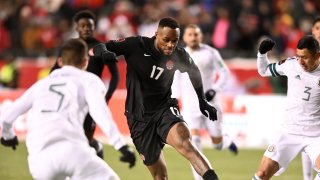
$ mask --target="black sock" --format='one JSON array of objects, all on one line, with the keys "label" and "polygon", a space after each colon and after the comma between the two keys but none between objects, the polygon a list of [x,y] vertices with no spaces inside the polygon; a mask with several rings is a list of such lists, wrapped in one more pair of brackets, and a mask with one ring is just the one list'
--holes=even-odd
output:
[{"label": "black sock", "polygon": [[217,175],[216,174],[214,170],[210,169],[206,171],[203,176],[202,176],[204,180],[219,180]]}]

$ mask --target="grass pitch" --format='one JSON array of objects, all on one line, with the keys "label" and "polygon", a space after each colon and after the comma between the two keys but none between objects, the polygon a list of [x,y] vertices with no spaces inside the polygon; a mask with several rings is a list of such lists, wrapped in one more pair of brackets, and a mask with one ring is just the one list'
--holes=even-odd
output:
[{"label": "grass pitch", "polygon": [[[235,156],[226,150],[224,151],[216,151],[215,149],[204,149],[204,153],[210,161],[221,180],[251,180],[254,173],[258,167],[259,163],[264,151],[263,149],[240,149],[238,156]],[[0,146],[0,180],[27,180],[32,179],[28,170],[27,161],[27,153],[25,144],[21,141],[16,151]],[[119,161],[120,153],[115,150],[110,146],[104,145],[105,161],[117,172],[121,179],[126,180],[150,180],[152,178],[147,168],[143,165],[142,161],[138,156],[137,164],[133,169],[129,169],[127,164],[125,164]],[[164,153],[167,164],[169,176],[169,179],[174,180],[193,180],[188,162],[172,148],[165,148]],[[285,172],[281,176],[272,178],[275,180],[303,180],[301,162],[300,156],[293,161]]]}]

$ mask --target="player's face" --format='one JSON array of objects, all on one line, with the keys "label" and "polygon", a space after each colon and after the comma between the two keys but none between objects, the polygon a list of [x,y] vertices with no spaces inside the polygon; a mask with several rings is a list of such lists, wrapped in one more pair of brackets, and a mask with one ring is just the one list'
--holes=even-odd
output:
[{"label": "player's face", "polygon": [[80,38],[85,40],[91,37],[93,37],[93,32],[95,27],[94,22],[94,20],[89,18],[81,18],[76,24],[76,30],[78,33]]},{"label": "player's face", "polygon": [[319,53],[315,54],[310,53],[308,49],[304,48],[305,49],[297,49],[297,55],[299,63],[305,72],[310,72],[314,70],[319,66]]},{"label": "player's face", "polygon": [[191,28],[186,28],[184,34],[183,39],[187,46],[188,47],[192,49],[197,49],[199,47],[202,40],[202,34],[200,29],[199,28],[195,28],[189,27]]},{"label": "player's face", "polygon": [[312,28],[312,35],[316,38],[319,43],[320,43],[320,21],[319,21],[317,22],[316,22],[314,26]]},{"label": "player's face", "polygon": [[180,34],[180,30],[179,28],[173,29],[168,27],[164,27],[162,28],[158,28],[158,29],[155,35],[156,39],[155,40],[155,46],[157,50],[161,53],[165,55],[171,55],[178,43]]}]

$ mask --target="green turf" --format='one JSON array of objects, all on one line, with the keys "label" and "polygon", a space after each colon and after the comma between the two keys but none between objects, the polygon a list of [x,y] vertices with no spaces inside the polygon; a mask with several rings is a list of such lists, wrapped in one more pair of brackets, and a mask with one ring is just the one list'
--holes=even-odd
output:
[{"label": "green turf", "polygon": [[[227,151],[218,151],[211,149],[205,149],[204,153],[210,161],[218,174],[221,180],[251,180],[251,179],[259,164],[259,162],[264,150],[248,149],[240,149],[240,152],[238,156],[233,155]],[[27,154],[25,144],[21,143],[15,152],[11,149],[0,146],[0,180],[25,180],[32,179],[29,173],[27,163]],[[120,162],[119,160],[120,153],[116,151],[110,146],[105,146],[105,159],[110,166],[118,173],[121,179],[138,180],[145,180],[152,179],[146,167],[142,163],[141,159],[138,157],[137,165],[133,169],[129,169],[127,165]],[[164,152],[168,167],[169,179],[174,180],[192,180],[192,177],[188,162],[184,159],[172,148],[165,148]],[[281,176],[272,178],[275,180],[301,180],[302,178],[301,161],[300,156],[292,162],[287,170]]]}]

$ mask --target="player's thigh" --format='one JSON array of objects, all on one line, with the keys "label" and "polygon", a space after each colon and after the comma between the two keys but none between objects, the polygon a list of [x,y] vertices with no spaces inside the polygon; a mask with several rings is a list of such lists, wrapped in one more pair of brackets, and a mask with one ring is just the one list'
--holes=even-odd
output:
[{"label": "player's thigh", "polygon": [[320,137],[304,137],[307,139],[304,141],[308,143],[304,150],[309,157],[312,163],[314,169],[317,171],[320,169]]},{"label": "player's thigh", "polygon": [[277,134],[268,147],[264,154],[264,156],[271,159],[279,164],[279,170],[276,174],[276,175],[280,175],[286,169],[289,164],[302,150],[304,148],[303,137],[301,136],[289,134],[282,132],[278,132]]},{"label": "player's thigh", "polygon": [[167,177],[167,170],[164,157],[162,150],[161,153],[157,161],[152,164],[147,166],[148,169],[152,175],[156,175],[154,174],[161,175],[163,177]]},{"label": "player's thigh", "polygon": [[78,151],[72,155],[71,155],[73,159],[78,159],[82,162],[76,162],[76,164],[74,164],[73,174],[71,179],[78,180],[76,179],[89,180],[97,180],[101,179],[110,180],[116,180],[120,178],[118,176],[107,163],[97,156],[96,157],[95,151],[91,148],[81,148],[83,149],[78,149]]},{"label": "player's thigh", "polygon": [[151,165],[157,161],[164,146],[164,142],[162,141],[160,137],[157,133],[157,123],[153,121],[152,122],[153,117],[144,117],[145,119],[150,121],[148,121],[144,122],[135,120],[130,118],[128,118],[128,123],[131,135],[132,140],[142,160],[145,165]]},{"label": "player's thigh", "polygon": [[[70,173],[67,169],[60,168],[62,167],[56,163],[60,161],[59,159],[61,159],[60,156],[59,149],[61,149],[60,145],[55,144],[51,145],[43,150],[36,154],[32,154],[28,156],[28,161],[29,169],[31,174],[34,179],[44,180],[49,179],[63,179],[69,175],[71,175],[71,171]],[[65,159],[63,163],[67,163],[69,161],[66,161],[67,157],[65,157]]]},{"label": "player's thigh", "polygon": [[275,161],[269,158],[270,157],[263,156],[261,160],[259,168],[258,167],[258,172],[263,172],[264,175],[268,177],[270,177],[274,175],[279,169],[280,168],[278,162]]}]

